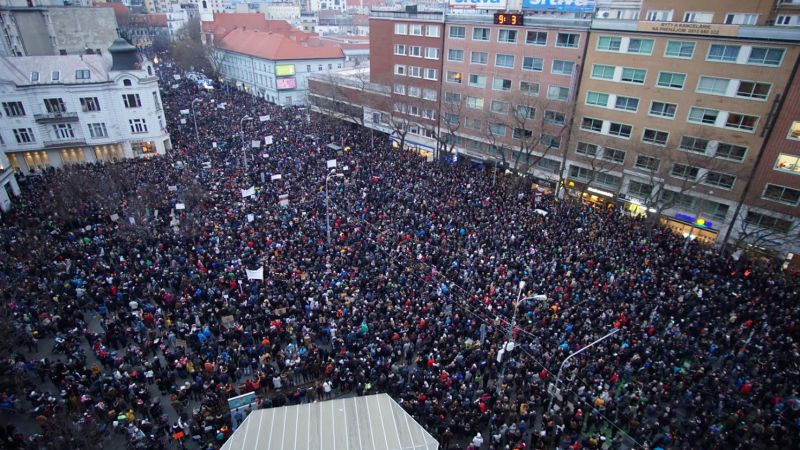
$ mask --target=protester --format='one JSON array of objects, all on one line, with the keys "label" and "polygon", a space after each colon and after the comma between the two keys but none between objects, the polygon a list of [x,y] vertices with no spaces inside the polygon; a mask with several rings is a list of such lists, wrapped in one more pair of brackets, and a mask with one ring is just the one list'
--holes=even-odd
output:
[{"label": "protester", "polygon": [[[413,153],[393,149],[385,135],[369,133],[293,107],[278,107],[226,85],[209,92],[199,88],[168,62],[158,66],[172,146],[168,156],[52,169],[21,181],[23,194],[1,221],[0,291],[14,330],[32,344],[5,357],[4,366],[47,387],[65,401],[25,398],[44,430],[59,407],[85,415],[93,426],[126,435],[141,448],[219,448],[231,433],[227,398],[256,391],[259,407],[274,407],[353,394],[389,393],[448,448],[631,448],[792,448],[800,430],[797,366],[800,310],[796,282],[771,264],[743,263],[613,210],[591,208],[571,199],[538,198],[505,176],[498,178],[464,163],[430,162]],[[89,198],[67,211],[59,201],[78,178],[90,186],[124,173],[107,198]],[[614,329],[622,330],[571,360],[561,375],[561,392],[550,410],[551,385],[564,358]],[[13,445],[22,439],[14,429],[4,428],[3,439]],[[512,338],[517,346],[498,361],[498,350]],[[41,359],[36,356],[52,341],[58,351]],[[248,279],[247,271],[262,269],[264,280]],[[331,242],[327,244],[326,212],[330,212]],[[198,143],[190,110],[194,98]],[[350,148],[347,152],[328,147],[329,143]],[[253,186],[256,195],[241,196]]]}]

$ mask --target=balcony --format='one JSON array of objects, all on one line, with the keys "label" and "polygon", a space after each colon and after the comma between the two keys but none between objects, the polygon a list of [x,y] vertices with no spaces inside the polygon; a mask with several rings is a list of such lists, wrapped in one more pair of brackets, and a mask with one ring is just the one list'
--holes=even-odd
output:
[{"label": "balcony", "polygon": [[77,112],[54,112],[51,113],[34,114],[34,118],[37,123],[53,123],[72,122],[76,122],[79,120]]}]

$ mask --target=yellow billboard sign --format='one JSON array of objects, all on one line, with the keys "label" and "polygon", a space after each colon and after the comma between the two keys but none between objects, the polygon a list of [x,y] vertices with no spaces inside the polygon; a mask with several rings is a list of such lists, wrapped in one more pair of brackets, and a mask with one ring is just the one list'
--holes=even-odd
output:
[{"label": "yellow billboard sign", "polygon": [[295,74],[295,66],[291,64],[287,65],[276,65],[275,68],[275,75],[278,76],[291,76]]}]

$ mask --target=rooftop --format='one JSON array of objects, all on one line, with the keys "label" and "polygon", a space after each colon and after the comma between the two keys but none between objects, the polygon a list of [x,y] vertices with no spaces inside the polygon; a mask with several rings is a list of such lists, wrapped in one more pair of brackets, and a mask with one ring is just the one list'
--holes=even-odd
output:
[{"label": "rooftop", "polygon": [[215,41],[219,42],[221,40],[234,30],[254,30],[262,32],[289,32],[292,28],[290,24],[283,20],[268,20],[262,13],[215,13],[213,22],[202,22],[202,31],[206,33],[213,33]]},{"label": "rooftop", "polygon": [[[109,74],[112,64],[111,55],[56,55],[50,56],[0,57],[0,83],[10,83],[19,86],[69,84],[85,84],[109,81]],[[77,78],[78,70],[89,70],[89,79]],[[32,72],[38,72],[38,81],[32,81]],[[58,72],[58,80],[52,80],[52,72]]]},{"label": "rooftop", "polygon": [[344,57],[342,49],[332,42],[320,39],[317,35],[298,31],[292,31],[286,34],[238,29],[233,29],[216,46],[223,49],[266,59],[275,60],[331,59]]}]

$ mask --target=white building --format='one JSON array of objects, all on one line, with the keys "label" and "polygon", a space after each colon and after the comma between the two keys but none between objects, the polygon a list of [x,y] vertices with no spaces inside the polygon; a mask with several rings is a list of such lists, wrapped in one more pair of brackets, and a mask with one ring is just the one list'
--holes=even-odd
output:
[{"label": "white building", "polygon": [[345,56],[340,46],[298,30],[291,31],[286,34],[237,29],[227,34],[215,47],[215,58],[225,81],[276,104],[285,105],[307,105],[308,84],[307,77],[312,74],[342,69],[345,63]]},{"label": "white building", "polygon": [[139,61],[136,49],[122,39],[117,39],[104,55],[78,55],[0,58],[0,104],[2,108],[0,122],[0,148],[4,156],[0,164],[27,173],[33,170],[79,163],[148,156],[165,153],[171,146],[159,92],[158,79],[149,61]]},{"label": "white building", "polygon": [[264,13],[266,19],[279,20],[285,20],[291,22],[296,22],[300,20],[301,14],[301,7],[292,3],[261,3],[259,7],[260,12]]},{"label": "white building", "polygon": [[171,9],[166,13],[167,19],[167,23],[170,39],[172,41],[176,40],[178,32],[185,26],[187,25],[190,19],[189,12],[181,7],[180,5],[172,5]]}]

